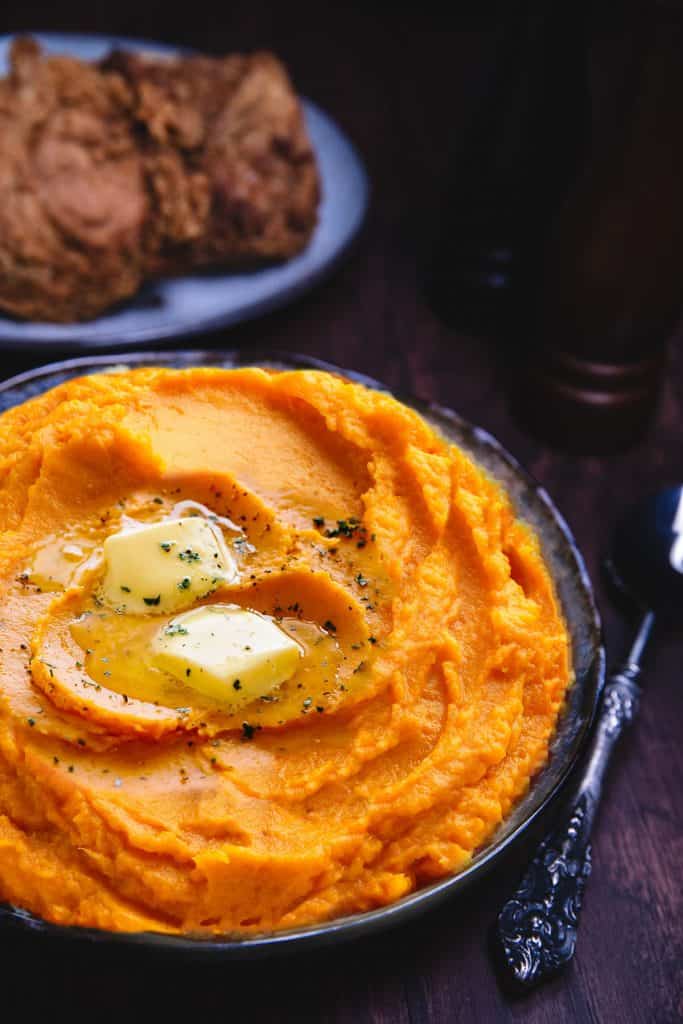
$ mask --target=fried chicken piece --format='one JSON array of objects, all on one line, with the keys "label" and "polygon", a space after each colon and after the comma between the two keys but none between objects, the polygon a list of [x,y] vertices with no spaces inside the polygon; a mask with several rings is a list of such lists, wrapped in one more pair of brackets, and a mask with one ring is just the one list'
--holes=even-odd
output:
[{"label": "fried chicken piece", "polygon": [[319,187],[315,158],[308,138],[301,107],[282,63],[268,53],[212,59],[204,57],[162,58],[115,52],[102,64],[106,69],[119,71],[134,93],[134,117],[146,131],[142,148],[148,182],[156,215],[149,225],[146,248],[151,272],[170,272],[192,265],[220,264],[241,265],[291,257],[305,247],[316,223]]},{"label": "fried chicken piece", "polygon": [[196,57],[166,59],[115,52],[98,66],[63,57],[45,57],[32,39],[17,39],[12,46],[10,75],[0,82],[0,308],[25,318],[66,322],[92,318],[116,302],[133,294],[145,278],[211,264],[239,266],[289,258],[306,246],[315,225],[319,195],[318,174],[299,102],[281,62],[267,53],[218,59]]},{"label": "fried chicken piece", "polygon": [[30,39],[16,39],[11,48],[11,73],[0,84],[0,306],[17,316],[41,320],[66,322],[94,317],[110,305],[135,293],[144,275],[142,231],[149,209],[141,156],[136,147],[130,112],[132,96],[121,78],[66,57],[43,57],[37,44]]}]

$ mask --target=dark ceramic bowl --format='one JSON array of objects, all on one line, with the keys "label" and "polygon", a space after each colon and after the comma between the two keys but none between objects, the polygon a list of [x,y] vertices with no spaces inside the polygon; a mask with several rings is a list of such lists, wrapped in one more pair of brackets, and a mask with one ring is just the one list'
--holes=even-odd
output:
[{"label": "dark ceramic bowl", "polygon": [[[569,689],[546,765],[533,780],[528,792],[486,845],[479,850],[465,870],[415,892],[384,908],[315,925],[245,938],[230,936],[211,938],[163,935],[156,933],[119,933],[51,924],[19,908],[0,904],[0,928],[32,932],[64,941],[120,947],[140,947],[202,960],[251,959],[280,952],[308,949],[375,932],[408,920],[463,890],[494,864],[499,856],[530,826],[562,787],[577,760],[593,718],[604,678],[604,656],[600,622],[586,568],[568,526],[543,488],[538,485],[491,435],[465,421],[450,409],[402,397],[445,436],[467,451],[506,488],[520,517],[534,527],[553,577],[571,637],[575,684]],[[111,365],[212,366],[228,368],[253,365],[282,369],[315,368],[335,372],[375,389],[386,390],[378,381],[309,357],[278,353],[227,351],[189,351],[177,353],[134,353],[121,358],[103,356],[72,359],[20,374],[0,384],[0,411],[20,403],[68,379],[99,371]]]}]

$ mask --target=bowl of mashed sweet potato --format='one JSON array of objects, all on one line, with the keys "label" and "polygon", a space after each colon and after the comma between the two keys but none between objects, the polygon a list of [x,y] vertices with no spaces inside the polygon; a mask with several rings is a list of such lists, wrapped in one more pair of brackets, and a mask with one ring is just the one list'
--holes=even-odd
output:
[{"label": "bowl of mashed sweet potato", "polygon": [[373,381],[305,358],[216,352],[127,356],[123,367],[104,357],[71,361],[15,378],[0,388],[0,662],[0,926],[31,927],[104,941],[147,942],[237,955],[357,934],[414,914],[473,880],[534,819],[572,767],[591,720],[604,671],[600,629],[588,577],[567,527],[546,495],[491,437],[444,409],[399,401]]}]

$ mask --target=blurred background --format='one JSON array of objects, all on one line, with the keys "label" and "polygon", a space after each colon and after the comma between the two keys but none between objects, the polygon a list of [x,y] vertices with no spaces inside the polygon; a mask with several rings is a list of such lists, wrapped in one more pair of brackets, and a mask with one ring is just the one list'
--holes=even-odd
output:
[{"label": "blurred background", "polygon": [[[286,62],[297,88],[331,115],[355,144],[370,173],[372,196],[366,224],[343,261],[326,281],[277,313],[196,340],[192,344],[286,349],[311,354],[377,377],[394,389],[441,402],[494,433],[545,485],[569,520],[596,582],[612,663],[623,650],[628,628],[602,581],[601,563],[622,506],[683,477],[683,361],[680,320],[683,273],[683,3],[649,0],[436,4],[323,3],[310,1],[177,4],[123,0],[110,3],[7,1],[0,12],[0,31],[104,32],[158,40],[212,53],[271,48]],[[486,929],[529,853],[522,849],[465,900],[375,948],[316,961],[315,972],[277,974],[290,993],[283,1005],[275,991],[260,994],[274,1019],[412,1022],[451,1020],[457,1007],[469,1007],[468,1020],[681,1020],[680,792],[680,627],[661,634],[647,668],[647,694],[641,718],[617,760],[597,840],[596,861],[574,973],[517,1011],[501,1000],[486,966]],[[4,376],[41,362],[34,352],[3,355]],[[195,1005],[209,1009],[219,979],[212,975]],[[86,982],[96,998],[98,974]],[[248,984],[261,985],[253,970]]]},{"label": "blurred background", "polygon": [[[517,4],[362,4],[326,5],[310,2],[175,5],[127,0],[96,7],[85,2],[37,3],[7,4],[0,18],[1,30],[98,31],[160,40],[217,54],[233,50],[273,49],[284,59],[299,90],[328,111],[355,142],[368,168],[375,192],[365,236],[331,290],[307,297],[296,310],[301,336],[295,347],[306,348],[306,317],[318,318],[325,303],[327,340],[315,343],[316,355],[333,356],[339,331],[346,361],[362,370],[369,353],[392,348],[406,353],[402,380],[387,381],[414,391],[431,368],[420,343],[425,319],[443,347],[459,347],[459,369],[503,389],[524,428],[561,448],[590,453],[626,448],[645,433],[661,397],[668,344],[675,335],[683,277],[683,134],[683,9],[673,0],[563,4],[526,0]],[[241,344],[255,331],[264,343],[277,344],[279,331],[261,323],[240,331]],[[414,308],[396,315],[395,289],[414,293]],[[362,327],[371,337],[358,338],[357,310],[373,306]],[[680,381],[675,355],[668,369]]]}]

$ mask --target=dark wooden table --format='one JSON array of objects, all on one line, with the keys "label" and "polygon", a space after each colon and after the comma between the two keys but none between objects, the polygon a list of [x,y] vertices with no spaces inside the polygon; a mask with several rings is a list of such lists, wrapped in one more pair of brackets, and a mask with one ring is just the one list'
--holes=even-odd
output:
[{"label": "dark wooden table", "polygon": [[[438,11],[421,5],[390,17],[359,4],[335,11],[320,3],[226,5],[219,15],[198,3],[175,13],[170,4],[120,2],[99,14],[86,3],[44,6],[29,2],[0,14],[0,29],[100,30],[185,43],[216,52],[237,48],[272,47],[288,61],[298,87],[330,112],[354,140],[367,163],[374,186],[372,208],[364,231],[345,262],[327,282],[286,310],[201,341],[213,345],[269,346],[314,354],[380,378],[389,385],[452,406],[499,437],[544,484],[566,516],[588,561],[603,614],[610,663],[624,651],[629,628],[610,602],[600,577],[600,559],[622,506],[650,490],[683,479],[683,352],[675,343],[660,409],[649,436],[633,450],[613,457],[569,457],[527,436],[508,414],[505,368],[515,356],[491,343],[447,328],[433,313],[421,289],[421,264],[439,209],[447,168],[445,139],[458,131],[473,87],[490,57],[491,33],[488,19],[460,17],[455,27],[440,23]],[[616,755],[595,840],[593,874],[588,888],[576,960],[565,974],[524,1000],[511,999],[496,982],[488,951],[489,931],[498,909],[516,881],[533,843],[516,848],[489,876],[456,901],[406,927],[354,945],[310,956],[218,967],[152,961],[140,954],[122,959],[25,941],[5,945],[0,973],[3,1010],[39,1004],[57,1021],[79,1011],[134,1020],[149,992],[155,992],[164,1009],[192,1013],[194,1020],[222,1017],[253,1021],[321,1021],[342,1024],[420,1024],[456,1021],[585,1021],[662,1023],[683,1018],[683,908],[681,876],[683,857],[683,750],[681,726],[681,629],[659,633],[646,665],[646,693],[639,721]],[[38,357],[0,357],[3,376],[37,363]]]}]

